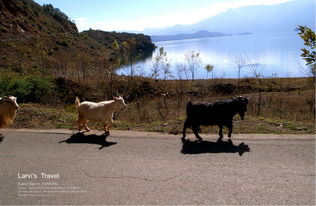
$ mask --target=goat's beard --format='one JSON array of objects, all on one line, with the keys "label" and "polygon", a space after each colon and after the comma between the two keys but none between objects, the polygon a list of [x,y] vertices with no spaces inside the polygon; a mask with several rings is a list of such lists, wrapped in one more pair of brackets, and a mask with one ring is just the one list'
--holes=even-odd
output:
[{"label": "goat's beard", "polygon": [[241,120],[244,120],[244,114],[245,116],[244,112],[239,112],[239,113]]},{"label": "goat's beard", "polygon": [[117,111],[113,113],[113,120],[117,120],[118,116],[120,115],[121,111]]}]

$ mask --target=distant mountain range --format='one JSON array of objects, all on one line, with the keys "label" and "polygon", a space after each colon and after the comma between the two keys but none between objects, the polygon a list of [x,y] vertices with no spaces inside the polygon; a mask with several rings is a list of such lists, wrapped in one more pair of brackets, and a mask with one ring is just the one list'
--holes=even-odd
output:
[{"label": "distant mountain range", "polygon": [[154,42],[163,41],[180,40],[187,39],[204,38],[213,37],[227,36],[228,35],[220,32],[210,32],[205,30],[201,30],[192,34],[186,34],[168,35],[155,35],[151,36],[151,40]]},{"label": "distant mountain range", "polygon": [[170,35],[175,35],[183,39],[188,37],[190,35],[182,35],[185,34],[195,34],[202,30],[215,31],[214,33],[223,34],[223,33],[230,34],[237,34],[246,32],[255,33],[282,32],[293,32],[298,25],[305,25],[314,29],[315,29],[315,0],[294,0],[289,2],[272,5],[263,5],[242,7],[228,10],[215,16],[210,17],[195,24],[189,25],[177,25],[172,27],[164,28],[147,29],[142,32],[151,36],[155,39],[157,35],[164,35],[166,39],[170,38],[174,38]]}]

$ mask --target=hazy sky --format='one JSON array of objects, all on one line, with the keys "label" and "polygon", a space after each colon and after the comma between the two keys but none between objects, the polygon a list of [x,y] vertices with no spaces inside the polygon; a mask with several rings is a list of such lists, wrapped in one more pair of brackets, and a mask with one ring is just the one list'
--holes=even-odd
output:
[{"label": "hazy sky", "polygon": [[141,31],[147,28],[155,28],[172,26],[178,24],[192,24],[211,16],[215,15],[228,9],[251,5],[274,4],[290,1],[291,0],[34,0],[39,4],[51,4],[62,11],[70,18],[75,21],[79,31],[90,29],[100,29],[106,31],[119,31],[123,30],[128,31]]}]

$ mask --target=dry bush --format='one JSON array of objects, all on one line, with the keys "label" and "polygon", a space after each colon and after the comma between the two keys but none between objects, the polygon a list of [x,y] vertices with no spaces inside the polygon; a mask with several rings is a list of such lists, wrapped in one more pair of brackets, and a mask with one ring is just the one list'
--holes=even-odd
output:
[{"label": "dry bush", "polygon": [[[266,92],[262,94],[261,109],[260,116],[275,118],[286,119],[294,121],[314,121],[315,115],[315,104],[314,93],[313,89],[308,91],[302,91],[304,92],[299,91],[279,92]],[[246,95],[250,98],[248,109],[248,113],[253,116],[257,113],[258,101],[258,96],[255,94]]]}]

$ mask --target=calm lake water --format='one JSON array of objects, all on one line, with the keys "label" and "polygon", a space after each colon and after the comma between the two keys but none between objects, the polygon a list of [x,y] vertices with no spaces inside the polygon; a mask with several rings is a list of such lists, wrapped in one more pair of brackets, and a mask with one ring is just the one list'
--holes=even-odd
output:
[{"label": "calm lake water", "polygon": [[[238,72],[237,59],[243,59],[244,63],[241,69],[240,77],[254,77],[253,69],[256,69],[256,74],[260,73],[264,77],[302,77],[307,75],[304,71],[308,70],[305,65],[305,61],[300,57],[301,51],[300,49],[304,47],[304,42],[294,31],[293,33],[263,34],[254,34],[238,36],[230,36],[211,38],[157,42],[153,42],[159,47],[164,47],[171,65],[171,72],[174,80],[179,78],[179,73],[176,65],[180,63],[185,64],[185,53],[191,50],[200,53],[201,65],[195,72],[195,79],[216,78],[238,78]],[[152,68],[152,60],[158,51],[157,48],[152,57],[138,63],[133,66],[136,75],[146,76],[150,76]],[[130,75],[130,66],[122,66],[116,73]],[[208,73],[204,68],[206,64],[210,64],[214,66],[213,72]],[[182,73],[182,78],[186,78],[186,74]],[[189,72],[187,78],[192,78]]]}]

